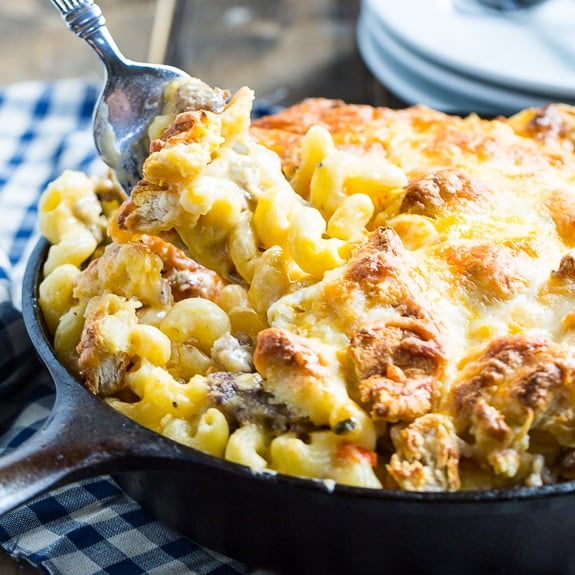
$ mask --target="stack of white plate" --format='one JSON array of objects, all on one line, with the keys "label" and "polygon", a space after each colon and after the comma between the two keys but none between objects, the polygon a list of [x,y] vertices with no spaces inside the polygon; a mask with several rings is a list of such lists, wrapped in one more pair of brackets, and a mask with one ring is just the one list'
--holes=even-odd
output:
[{"label": "stack of white plate", "polygon": [[455,113],[476,112],[483,115],[511,114],[526,107],[539,106],[558,101],[575,104],[575,0],[550,0],[533,8],[511,12],[501,12],[483,7],[473,0],[362,0],[357,29],[357,42],[363,59],[375,78],[393,94],[407,104],[424,104],[443,111]]}]

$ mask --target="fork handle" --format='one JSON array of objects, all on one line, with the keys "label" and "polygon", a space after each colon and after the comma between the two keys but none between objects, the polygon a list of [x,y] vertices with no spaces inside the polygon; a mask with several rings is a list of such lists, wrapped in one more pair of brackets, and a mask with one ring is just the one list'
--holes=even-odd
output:
[{"label": "fork handle", "polygon": [[127,62],[106,27],[106,22],[100,7],[91,0],[51,0],[52,4],[59,10],[69,29],[76,35],[87,42],[96,53],[109,72],[116,66],[122,66]]}]

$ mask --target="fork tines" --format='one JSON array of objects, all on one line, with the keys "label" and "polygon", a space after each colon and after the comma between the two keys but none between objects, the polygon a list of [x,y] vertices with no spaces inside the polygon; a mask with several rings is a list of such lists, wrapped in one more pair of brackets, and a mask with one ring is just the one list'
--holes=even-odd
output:
[{"label": "fork tines", "polygon": [[51,0],[53,4],[60,10],[62,14],[66,14],[76,9],[85,6],[94,4],[93,0]]}]

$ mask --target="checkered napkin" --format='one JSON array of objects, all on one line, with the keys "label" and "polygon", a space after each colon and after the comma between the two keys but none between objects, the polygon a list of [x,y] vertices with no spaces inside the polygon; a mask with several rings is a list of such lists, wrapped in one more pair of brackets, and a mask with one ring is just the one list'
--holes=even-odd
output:
[{"label": "checkered napkin", "polygon": [[[0,88],[0,454],[14,449],[39,428],[48,416],[53,399],[53,389],[47,374],[35,357],[24,328],[20,312],[20,286],[28,255],[39,237],[36,225],[37,202],[44,187],[65,169],[79,169],[88,173],[103,172],[104,167],[96,157],[91,132],[91,116],[99,88],[98,79],[71,79],[49,83],[29,82]],[[168,575],[191,574],[230,575],[247,572],[243,565],[204,549],[175,531],[156,521],[124,494],[109,476],[64,487],[0,518],[0,544],[11,556],[23,558],[43,572],[53,575],[140,574]]]}]

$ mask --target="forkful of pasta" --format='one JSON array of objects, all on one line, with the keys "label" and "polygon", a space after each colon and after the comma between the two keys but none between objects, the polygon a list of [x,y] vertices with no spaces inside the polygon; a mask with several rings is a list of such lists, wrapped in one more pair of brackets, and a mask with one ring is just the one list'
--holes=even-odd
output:
[{"label": "forkful of pasta", "polygon": [[[149,141],[148,130],[153,120],[162,113],[165,102],[164,95],[168,86],[178,80],[191,80],[188,74],[174,67],[141,63],[126,59],[120,51],[105,24],[105,19],[100,8],[91,0],[51,0],[53,5],[59,10],[69,29],[91,46],[105,66],[105,82],[94,111],[93,122],[95,144],[98,152],[105,163],[112,168],[120,185],[128,194],[141,177],[143,163],[149,152]],[[200,90],[197,95],[199,106],[216,109],[224,104],[219,97],[212,97],[212,93],[204,93]]]}]

